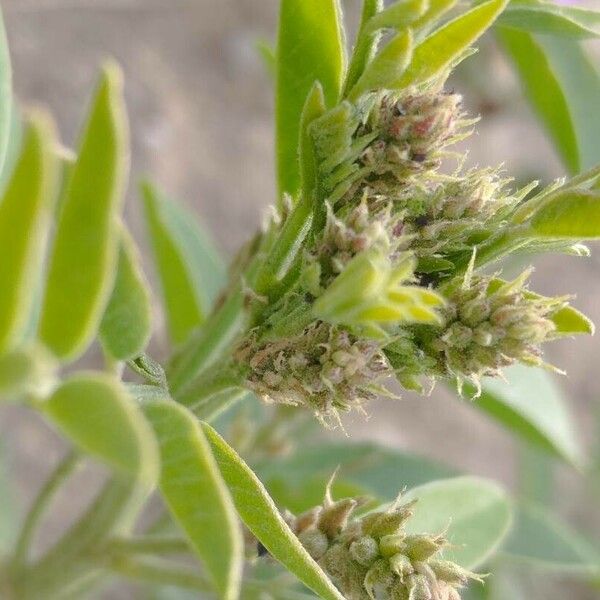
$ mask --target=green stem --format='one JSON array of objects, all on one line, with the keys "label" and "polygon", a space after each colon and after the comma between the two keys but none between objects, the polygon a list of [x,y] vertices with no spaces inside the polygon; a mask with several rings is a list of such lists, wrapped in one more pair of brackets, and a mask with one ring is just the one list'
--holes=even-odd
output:
[{"label": "green stem", "polygon": [[179,536],[169,535],[140,535],[142,536],[120,537],[115,537],[108,541],[107,546],[108,552],[114,555],[143,554],[184,554],[190,552],[190,547],[186,540]]},{"label": "green stem", "polygon": [[33,503],[26,517],[16,544],[12,565],[13,571],[19,571],[27,561],[32,542],[38,526],[50,504],[63,483],[66,481],[73,472],[78,464],[81,456],[75,452],[69,452],[56,468],[41,489]]},{"label": "green stem", "polygon": [[92,505],[69,530],[56,545],[49,550],[37,563],[14,573],[14,580],[17,597],[24,600],[35,600],[42,598],[46,600],[77,596],[73,590],[87,587],[101,576],[101,569],[93,558],[94,553],[102,544],[104,539],[117,531],[129,528],[134,515],[139,511],[142,490],[136,482],[111,479],[105,486]]},{"label": "green stem", "polygon": [[213,588],[195,569],[184,567],[161,560],[151,559],[136,559],[128,557],[119,557],[109,561],[109,569],[122,576],[132,579],[154,584],[169,585],[195,590],[201,592],[212,592]]},{"label": "green stem", "polygon": [[243,327],[245,320],[244,297],[241,285],[238,285],[217,312],[193,338],[186,346],[185,351],[179,354],[168,373],[169,386],[175,399],[179,400],[187,385],[199,375],[203,370],[216,361],[230,345],[235,337]]}]

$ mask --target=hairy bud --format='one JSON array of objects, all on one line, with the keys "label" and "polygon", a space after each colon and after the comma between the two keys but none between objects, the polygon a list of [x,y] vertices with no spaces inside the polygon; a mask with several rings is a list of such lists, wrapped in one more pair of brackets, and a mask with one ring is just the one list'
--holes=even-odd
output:
[{"label": "hairy bud", "polygon": [[[351,515],[357,505],[355,500],[347,499],[334,502],[328,491],[323,505],[295,518],[288,514],[287,521],[311,555],[315,558],[348,600],[460,600],[460,590],[472,579],[481,580],[478,576],[438,556],[448,544],[442,535],[418,534],[407,535],[403,526],[411,518],[414,502],[401,504],[399,499],[386,510],[376,512],[351,520]],[[308,527],[306,515],[311,515]],[[331,527],[334,514],[335,527]]]}]

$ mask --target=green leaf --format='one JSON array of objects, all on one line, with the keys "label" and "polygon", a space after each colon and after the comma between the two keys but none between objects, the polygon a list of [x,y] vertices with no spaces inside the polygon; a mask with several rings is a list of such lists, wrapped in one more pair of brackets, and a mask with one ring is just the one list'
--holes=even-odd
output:
[{"label": "green leaf", "polygon": [[6,35],[2,13],[0,8],[0,173],[3,167],[9,142],[11,131],[11,116],[13,103],[12,88],[12,73],[9,50]]},{"label": "green leaf", "polygon": [[55,362],[46,349],[37,344],[29,345],[29,344],[0,355],[0,400],[17,401],[23,400],[29,394],[36,394],[47,387],[48,383],[54,379],[56,366]]},{"label": "green leaf", "polygon": [[556,35],[562,37],[581,39],[600,37],[600,12],[577,7],[562,6],[549,2],[545,2],[538,0],[513,0],[497,23],[505,26],[533,33]]},{"label": "green leaf", "polygon": [[140,263],[140,258],[134,242],[126,229],[122,227],[117,273],[114,287],[100,326],[100,339],[106,353],[116,360],[126,360],[139,356],[147,346],[151,333],[152,321],[150,293]]},{"label": "green leaf", "polygon": [[581,465],[583,461],[582,453],[571,415],[561,393],[548,373],[542,370],[518,365],[506,370],[507,383],[496,379],[484,379],[482,396],[474,402],[473,406],[485,412],[513,432],[534,445],[577,466]]},{"label": "green leaf", "polygon": [[556,239],[594,239],[600,237],[600,192],[570,190],[563,193],[554,194],[536,210],[531,219],[529,229],[534,236],[545,237]]},{"label": "green leaf", "polygon": [[600,102],[600,77],[597,69],[578,42],[549,36],[536,36],[505,28],[499,28],[500,39],[515,64],[527,97],[553,142],[566,167],[573,173],[594,167],[600,162],[600,150],[598,146],[600,135],[600,124],[595,108]]},{"label": "green leaf", "polygon": [[276,75],[277,63],[277,58],[275,50],[270,43],[264,40],[258,40],[255,44],[256,51],[261,59],[267,73],[271,79],[274,79]]},{"label": "green leaf", "polygon": [[459,16],[441,27],[415,47],[412,61],[398,82],[398,87],[406,87],[423,83],[443,74],[460,59],[469,48],[492,24],[507,4],[509,0],[489,0],[484,3]]},{"label": "green leaf", "polygon": [[530,562],[538,566],[545,566],[561,572],[582,572],[600,571],[600,557],[597,551],[557,516],[540,506],[533,504],[526,504],[520,503],[516,511],[515,525],[506,543],[503,548],[502,553],[522,565],[524,561]]},{"label": "green leaf", "polygon": [[128,167],[128,151],[126,116],[122,90],[122,74],[116,65],[110,64],[104,68],[102,76],[82,138],[78,157],[67,186],[58,223],[42,311],[39,334],[42,341],[59,357],[65,360],[77,358],[86,350],[98,329],[113,286],[118,252],[118,226],[116,218],[119,214],[124,194]]},{"label": "green leaf", "polygon": [[306,100],[301,117],[301,132],[299,146],[300,170],[302,189],[302,198],[313,200],[312,204],[314,205],[314,195],[318,180],[318,166],[312,137],[310,134],[310,126],[313,121],[325,112],[325,102],[323,90],[319,82],[315,82]]},{"label": "green leaf", "polygon": [[424,15],[429,8],[429,0],[400,0],[374,15],[368,22],[365,28],[365,33],[371,33],[384,28],[391,29],[395,29],[400,31],[411,25],[415,21]]},{"label": "green leaf", "polygon": [[54,129],[50,120],[43,115],[35,115],[28,126],[22,150],[15,169],[0,204],[0,238],[2,245],[0,256],[0,279],[2,286],[0,297],[0,353],[12,348],[21,341],[29,323],[35,297],[36,285],[42,273],[42,265],[45,245],[54,209],[56,174],[57,165],[53,155]]},{"label": "green leaf", "polygon": [[300,186],[300,177],[298,161],[298,148],[300,129],[300,118],[305,100],[315,81],[319,81],[322,86],[326,102],[329,107],[337,103],[340,93],[345,61],[343,32],[340,20],[341,16],[338,0],[282,0],[280,11],[277,57],[276,100],[276,147],[279,194],[286,192],[296,196]]},{"label": "green leaf", "polygon": [[458,0],[430,0],[428,9],[423,16],[422,16],[413,23],[411,27],[415,33],[416,37],[420,39],[421,35],[426,32],[448,12],[453,9],[458,2]]},{"label": "green leaf", "polygon": [[348,95],[350,99],[356,99],[366,92],[376,89],[388,89],[392,90],[398,88],[401,77],[410,63],[413,51],[413,40],[411,31],[408,29],[398,34],[377,54]]},{"label": "green leaf", "polygon": [[221,477],[207,441],[198,422],[192,413],[172,400],[149,400],[144,405],[144,412],[154,428],[159,443],[161,458],[160,490],[172,514],[187,536],[197,554],[205,565],[212,578],[221,598],[225,600],[234,600],[238,598],[243,564],[243,542],[242,535],[231,498]]},{"label": "green leaf", "polygon": [[40,407],[66,437],[70,438],[80,448],[105,462],[112,467],[135,476],[148,486],[154,486],[158,475],[158,455],[156,442],[151,428],[141,411],[122,383],[108,374],[92,372],[80,372],[63,382]]},{"label": "green leaf", "polygon": [[225,441],[208,424],[204,423],[202,425],[222,474],[232,494],[238,513],[246,525],[274,558],[278,560],[301,581],[325,600],[344,600],[327,576],[305,550],[283,519],[273,501],[262,484],[254,473]]},{"label": "green leaf", "polygon": [[496,551],[508,532],[512,519],[512,509],[506,493],[496,484],[488,480],[472,477],[459,477],[432,482],[410,490],[402,499],[406,500],[418,499],[414,515],[407,523],[406,528],[408,533],[431,533],[444,532],[452,546],[444,552],[445,557],[468,569],[475,569],[483,563]]},{"label": "green leaf", "polygon": [[145,214],[162,289],[169,333],[173,342],[179,344],[187,339],[191,331],[203,323],[210,311],[218,293],[225,280],[225,269],[207,233],[202,230],[194,217],[147,182],[143,187]]},{"label": "green leaf", "polygon": [[8,136],[8,145],[6,150],[4,162],[0,171],[0,194],[4,193],[6,186],[12,175],[17,161],[20,155],[24,134],[24,126],[21,113],[13,98],[11,109],[10,122]]},{"label": "green leaf", "polygon": [[524,93],[552,140],[567,169],[572,173],[577,172],[580,165],[578,141],[567,98],[561,82],[558,78],[542,46],[535,37],[529,34],[504,28],[498,28],[498,35],[506,51],[512,60],[521,79]]},{"label": "green leaf", "polygon": [[367,33],[366,29],[371,18],[384,8],[383,0],[363,0],[363,4],[360,22],[355,43],[346,76],[343,97],[347,96],[347,94],[354,86],[375,54],[380,37],[380,32],[375,32]]}]

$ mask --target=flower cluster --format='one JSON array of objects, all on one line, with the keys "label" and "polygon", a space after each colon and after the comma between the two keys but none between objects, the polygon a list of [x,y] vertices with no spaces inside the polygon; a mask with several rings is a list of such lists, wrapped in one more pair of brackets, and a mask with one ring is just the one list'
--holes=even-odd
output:
[{"label": "flower cluster", "polygon": [[[556,325],[552,318],[567,306],[567,297],[547,298],[530,292],[526,286],[531,270],[527,270],[513,281],[508,282],[493,277],[472,275],[461,282],[455,281],[445,289],[446,305],[443,311],[445,324],[443,328],[413,327],[410,334],[390,345],[387,350],[390,360],[397,370],[400,379],[423,375],[443,377],[454,376],[459,382],[468,381],[479,387],[481,376],[499,376],[502,369],[517,362],[534,366],[546,366],[542,359],[541,344],[557,337]],[[412,361],[406,357],[420,355],[422,360]]]},{"label": "flower cluster", "polygon": [[265,401],[308,407],[319,416],[330,416],[338,410],[346,410],[352,406],[357,406],[376,397],[381,390],[376,384],[376,380],[391,373],[387,359],[377,344],[373,340],[359,339],[346,331],[322,321],[315,321],[295,336],[260,342],[252,336],[247,337],[236,353],[235,359],[242,364],[248,363],[249,369],[246,385]]},{"label": "flower cluster", "polygon": [[443,558],[442,553],[448,543],[443,534],[436,535],[407,533],[405,526],[412,515],[415,502],[401,504],[399,499],[386,510],[368,513],[352,520],[352,514],[359,504],[356,499],[348,498],[333,502],[328,491],[322,505],[313,508],[298,516],[286,515],[288,523],[308,552],[329,575],[347,600],[460,600],[460,590],[472,579],[481,580],[478,576]]},{"label": "flower cluster", "polygon": [[354,103],[345,101],[313,120],[309,127],[318,173],[318,201],[310,234],[306,238],[295,284],[273,305],[264,310],[264,317],[241,342],[235,356],[246,372],[246,384],[263,398],[274,402],[307,406],[323,418],[371,399],[379,391],[378,380],[393,373],[405,388],[422,390],[422,379],[452,378],[479,386],[482,376],[500,376],[502,368],[517,362],[543,366],[541,345],[558,336],[553,317],[567,306],[567,297],[545,298],[526,290],[528,271],[511,283],[478,274],[473,260],[478,249],[511,226],[512,219],[536,183],[512,193],[508,180],[496,169],[464,169],[461,164],[451,175],[440,171],[444,158],[452,156],[446,147],[469,134],[472,123],[462,112],[460,95],[434,89],[418,92],[377,92],[365,94]]}]

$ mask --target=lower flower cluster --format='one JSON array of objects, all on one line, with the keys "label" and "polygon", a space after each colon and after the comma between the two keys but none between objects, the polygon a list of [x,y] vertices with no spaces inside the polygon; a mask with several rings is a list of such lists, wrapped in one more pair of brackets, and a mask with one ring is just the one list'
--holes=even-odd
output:
[{"label": "lower flower cluster", "polygon": [[375,398],[380,391],[375,382],[381,377],[391,373],[387,359],[375,341],[358,338],[346,331],[322,321],[314,321],[297,335],[270,341],[259,341],[253,336],[248,337],[238,349],[235,356],[236,360],[249,366],[246,385],[265,401],[308,407],[320,417],[332,416],[339,410],[346,410]]},{"label": "lower flower cluster", "polygon": [[351,518],[360,501],[350,498],[333,501],[328,491],[323,504],[297,516],[286,514],[286,520],[308,552],[328,574],[347,600],[460,600],[460,591],[472,578],[481,581],[480,577],[443,558],[443,551],[449,544],[443,534],[437,535],[407,533],[405,526],[413,514],[414,501],[403,504],[398,500],[385,510],[369,513],[357,518]]}]

